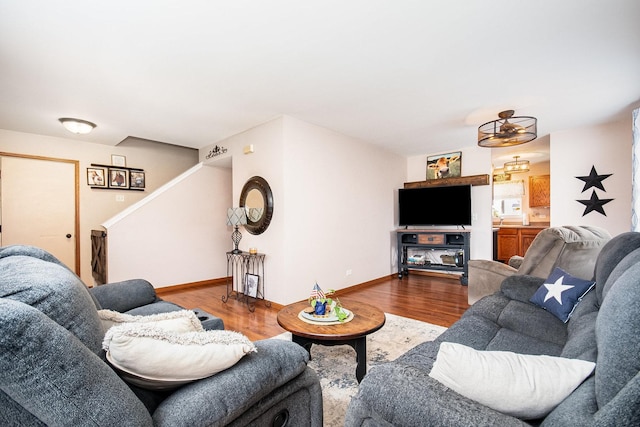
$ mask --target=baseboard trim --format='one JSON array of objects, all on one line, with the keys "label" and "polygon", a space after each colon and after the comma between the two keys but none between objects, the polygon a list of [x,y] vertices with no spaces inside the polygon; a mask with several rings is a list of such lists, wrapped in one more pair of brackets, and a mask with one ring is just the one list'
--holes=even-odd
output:
[{"label": "baseboard trim", "polygon": [[161,295],[169,293],[173,291],[177,291],[182,290],[189,288],[196,288],[214,286],[226,285],[228,278],[220,278],[218,279],[212,279],[200,281],[168,286],[165,287],[155,288],[156,294]]},{"label": "baseboard trim", "polygon": [[347,293],[355,291],[375,285],[393,278],[398,276],[395,274],[390,274],[390,275],[382,277],[365,282],[348,287],[342,289],[336,290],[336,293]]},{"label": "baseboard trim", "polygon": [[[231,277],[225,278],[212,279],[195,282],[181,284],[168,286],[155,289],[158,296],[168,295],[174,292],[188,289],[212,287],[222,286],[226,286]],[[271,307],[279,311],[285,306],[265,299],[256,299],[254,304],[266,303],[270,303]]]}]

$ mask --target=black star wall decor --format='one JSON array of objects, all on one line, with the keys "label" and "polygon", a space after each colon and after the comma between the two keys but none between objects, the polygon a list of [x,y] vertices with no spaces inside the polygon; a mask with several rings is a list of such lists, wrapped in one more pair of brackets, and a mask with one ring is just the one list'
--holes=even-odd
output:
[{"label": "black star wall decor", "polygon": [[615,199],[600,199],[594,190],[592,190],[592,194],[589,200],[576,200],[580,203],[585,204],[585,209],[582,216],[586,215],[592,211],[596,211],[605,216],[607,215],[604,210],[603,205],[610,202]]},{"label": "black star wall decor", "polygon": [[582,191],[583,192],[587,190],[592,187],[596,187],[603,191],[606,191],[602,183],[603,180],[611,176],[613,174],[598,175],[596,171],[595,166],[592,166],[589,176],[581,176],[575,177],[585,182],[584,187]]},{"label": "black star wall decor", "polygon": [[[606,216],[603,206],[615,199],[600,199],[596,193],[595,188],[592,192],[590,199],[584,200],[575,200],[578,202],[586,206],[582,216],[584,216],[593,211],[599,212],[601,214]],[[606,192],[604,187],[602,181],[613,175],[610,174],[599,175],[593,165],[588,176],[579,176],[575,178],[585,182],[582,192],[594,187]]]}]

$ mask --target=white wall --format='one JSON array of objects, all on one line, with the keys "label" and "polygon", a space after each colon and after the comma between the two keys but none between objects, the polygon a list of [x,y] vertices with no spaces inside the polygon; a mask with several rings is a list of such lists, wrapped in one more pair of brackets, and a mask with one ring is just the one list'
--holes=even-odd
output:
[{"label": "white wall", "polygon": [[[491,184],[490,185],[472,186],[471,196],[472,200],[472,217],[470,255],[470,259],[492,259],[492,218],[491,214],[492,198]],[[469,146],[447,152],[462,151],[462,176],[471,176],[491,173],[491,149],[474,146]],[[426,170],[427,158],[444,152],[435,152],[407,158],[407,182],[422,181],[426,180]]]},{"label": "white wall", "polygon": [[226,277],[226,260],[224,256],[231,242],[225,226],[227,209],[231,203],[231,170],[199,164],[132,207],[126,212],[102,224],[107,228],[108,250],[108,280],[112,282],[134,278],[143,278],[151,282],[156,288]]},{"label": "white wall", "polygon": [[[551,137],[551,174],[552,180],[551,203],[551,226],[574,225],[589,225],[603,227],[613,235],[631,230],[631,195],[632,137],[631,114],[628,120],[554,133]],[[594,189],[599,199],[615,199],[603,206],[606,216],[594,211],[584,216],[585,206],[577,201],[589,199]],[[606,191],[590,188],[583,192],[585,182],[575,177],[589,175],[593,165],[599,175],[612,174],[609,178],[604,179],[602,183]]]},{"label": "white wall", "polygon": [[285,117],[285,199],[286,225],[285,234],[286,256],[285,275],[288,291],[280,296],[290,302],[308,297],[315,281],[324,289],[340,289],[396,273],[395,241],[397,189],[402,185],[405,174],[405,158],[336,132],[289,117]]},{"label": "white wall", "polygon": [[[202,149],[201,158],[208,153],[213,145],[224,147],[232,158],[233,170],[233,206],[237,206],[241,190],[246,180],[255,175],[261,176],[269,182],[274,195],[274,215],[270,226],[262,235],[254,236],[245,231],[239,248],[257,247],[259,252],[265,253],[265,297],[282,305],[307,298],[316,280],[323,289],[340,289],[391,274],[394,270],[393,242],[395,225],[395,190],[403,184],[406,166],[404,158],[349,137],[287,116],[283,116]],[[255,153],[242,155],[243,147],[253,144]]]},{"label": "white wall", "polygon": [[[274,213],[270,224],[266,231],[259,235],[251,235],[241,226],[242,239],[239,245],[240,249],[246,251],[251,247],[257,248],[259,253],[265,254],[265,298],[278,303],[285,303],[279,295],[286,292],[283,270],[289,261],[285,252],[283,238],[285,226],[284,205],[285,196],[283,185],[283,118],[280,117],[218,142],[200,150],[201,160],[214,164],[218,162],[226,162],[231,158],[232,172],[232,181],[227,193],[229,197],[228,207],[237,207],[242,189],[247,180],[254,176],[261,176],[270,184],[274,200]],[[225,228],[225,248],[213,256],[226,261],[225,253],[233,248],[230,237],[233,230],[230,226]],[[225,154],[209,160],[205,157],[215,145],[227,150]],[[244,154],[242,149],[249,145],[253,145],[254,153]]]},{"label": "white wall", "polygon": [[[18,154],[66,159],[79,161],[80,169],[79,183],[80,213],[80,244],[81,278],[87,285],[92,285],[94,281],[91,272],[91,245],[90,234],[92,229],[101,229],[100,224],[117,213],[147,196],[151,192],[196,164],[198,160],[198,152],[194,150],[150,141],[131,139],[117,146],[90,143],[82,140],[82,136],[71,136],[67,138],[57,138],[34,134],[10,131],[0,129],[0,151]],[[122,155],[126,157],[127,166],[145,169],[145,191],[133,191],[92,189],[87,185],[86,170],[92,163],[111,164],[111,154]],[[123,201],[116,200],[116,196],[122,196]]]}]

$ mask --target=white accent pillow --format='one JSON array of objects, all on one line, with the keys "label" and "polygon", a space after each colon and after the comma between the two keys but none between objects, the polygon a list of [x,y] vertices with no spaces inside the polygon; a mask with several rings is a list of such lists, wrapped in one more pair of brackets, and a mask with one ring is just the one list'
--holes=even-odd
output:
[{"label": "white accent pillow", "polygon": [[161,328],[172,331],[179,332],[201,331],[205,330],[194,312],[189,310],[184,310],[148,315],[132,315],[121,313],[116,311],[103,309],[97,311],[105,332],[113,326],[125,323],[152,323]]},{"label": "white accent pillow", "polygon": [[595,363],[581,360],[541,355],[528,355],[499,351],[479,351],[457,343],[442,342],[437,357],[429,376],[462,395],[500,412],[522,419],[533,419],[545,416],[578,387],[593,371]]},{"label": "white accent pillow", "polygon": [[109,328],[104,338],[103,347],[107,354],[107,358],[112,365],[128,375],[123,375],[124,379],[141,387],[156,389],[165,389],[174,388],[185,383],[210,376],[229,368],[239,361],[245,354],[257,351],[255,345],[245,336],[237,332],[218,330],[179,333],[162,329],[147,323],[126,323]]}]

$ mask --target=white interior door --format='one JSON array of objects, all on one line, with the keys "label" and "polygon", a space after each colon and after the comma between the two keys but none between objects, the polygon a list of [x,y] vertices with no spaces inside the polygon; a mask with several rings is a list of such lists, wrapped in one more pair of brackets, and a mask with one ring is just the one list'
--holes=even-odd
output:
[{"label": "white interior door", "polygon": [[61,161],[16,157],[0,157],[0,192],[2,205],[1,214],[2,226],[1,241],[2,245],[23,244],[37,246],[50,252],[77,274],[76,247],[76,179],[75,164]]}]

